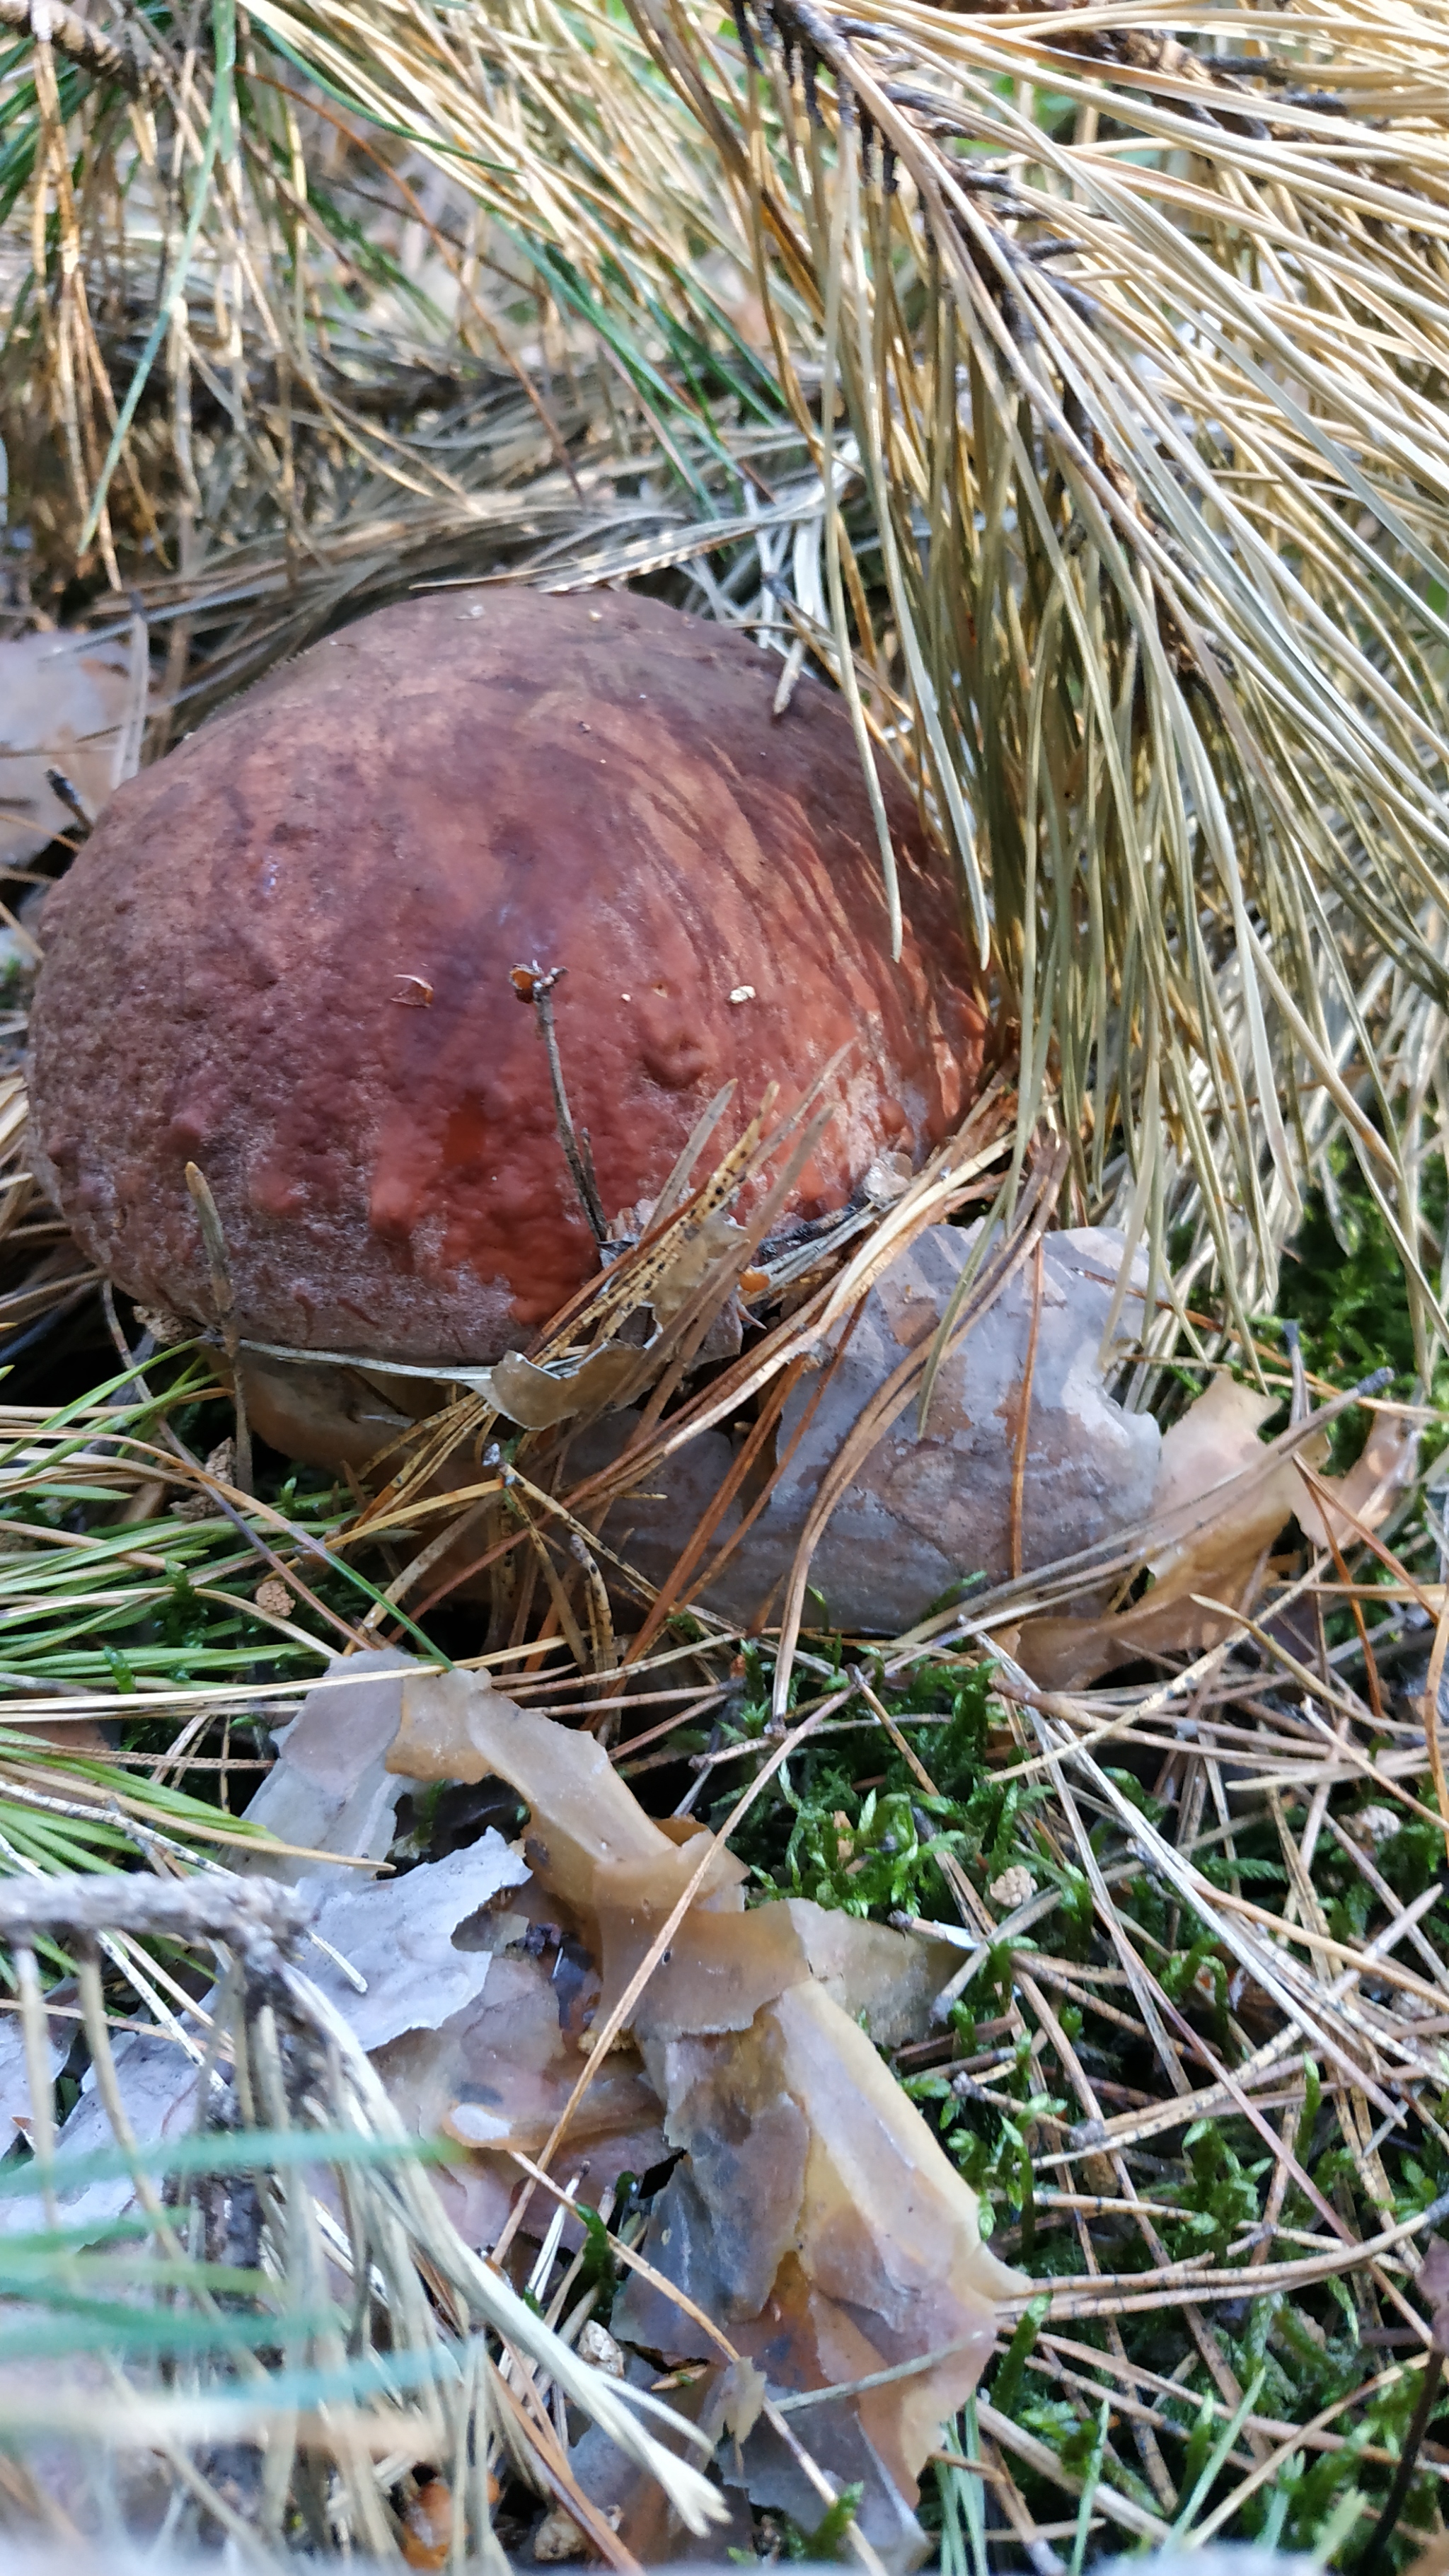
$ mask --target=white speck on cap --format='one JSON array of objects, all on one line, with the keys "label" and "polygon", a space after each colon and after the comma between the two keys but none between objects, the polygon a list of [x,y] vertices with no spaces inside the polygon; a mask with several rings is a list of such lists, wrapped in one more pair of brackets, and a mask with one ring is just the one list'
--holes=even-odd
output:
[{"label": "white speck on cap", "polygon": [[745,984],[733,988],[728,997],[731,1004],[739,1005],[756,998],[756,989],[753,985]]}]

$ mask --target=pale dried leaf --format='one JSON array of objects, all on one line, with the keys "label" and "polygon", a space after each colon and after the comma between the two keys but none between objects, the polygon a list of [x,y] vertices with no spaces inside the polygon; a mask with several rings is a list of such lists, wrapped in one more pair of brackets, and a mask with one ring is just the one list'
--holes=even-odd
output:
[{"label": "pale dried leaf", "polygon": [[558,2563],[589,2556],[593,2546],[583,2529],[565,2509],[556,2506],[545,2515],[535,2534],[532,2546],[532,2557],[539,2563]]},{"label": "pale dried leaf", "polygon": [[[246,1817],[282,1842],[309,1852],[335,1852],[340,1858],[383,1859],[392,1841],[401,1782],[389,1775],[384,1759],[401,1722],[402,1676],[413,1660],[396,1648],[376,1648],[331,1661],[326,1677],[309,1691],[296,1718],[278,1736],[278,1759],[248,1806]],[[271,1852],[237,1855],[237,1867],[291,1883],[318,1872],[315,1861],[289,1859]],[[335,1878],[350,1885],[357,1873],[339,1865]]]},{"label": "pale dried leaf", "polygon": [[[1228,1637],[1258,1597],[1271,1549],[1289,1522],[1296,1518],[1312,1544],[1327,1547],[1328,1535],[1314,1493],[1340,1493],[1370,1530],[1384,1517],[1412,1469],[1416,1446],[1413,1431],[1396,1416],[1381,1417],[1362,1459],[1345,1478],[1304,1480],[1295,1459],[1310,1467],[1327,1453],[1327,1433],[1287,1433],[1266,1447],[1258,1435],[1277,1402],[1220,1374],[1164,1437],[1161,1474],[1151,1518],[1161,1537],[1147,1540],[1142,1560],[1155,1579],[1143,1598],[1117,1615],[1092,1619],[1040,1618],[1024,1623],[1017,1648],[1024,1667],[1045,1687],[1074,1689],[1140,1654],[1197,1654]],[[1349,1523],[1332,1515],[1341,1544],[1352,1543]]]},{"label": "pale dried leaf", "polygon": [[350,2023],[364,2049],[374,2050],[410,2031],[433,2031],[482,1993],[493,1958],[487,1950],[458,1948],[454,1935],[503,1891],[525,1883],[527,1868],[490,1827],[476,1844],[393,1878],[326,1890],[313,1928],[367,1983],[362,1994],[331,1959],[313,1949],[308,1959],[308,1975]]},{"label": "pale dried leaf", "polygon": [[575,1365],[545,1368],[516,1353],[507,1353],[490,1371],[490,1396],[497,1409],[523,1428],[546,1429],[585,1410],[606,1409],[632,1384],[638,1373],[640,1354],[636,1347],[609,1341],[589,1353]]},{"label": "pale dried leaf", "polygon": [[647,1872],[667,1870],[678,1854],[667,1836],[647,1817],[597,1742],[535,1715],[490,1688],[486,1677],[460,1671],[440,1672],[414,1666],[403,1681],[401,1725],[386,1758],[389,1771],[420,1779],[477,1780],[494,1774],[510,1782],[532,1812],[526,1849],[542,1883],[580,1908],[592,1905],[596,1869],[606,1861],[635,1863]]},{"label": "pale dried leaf", "polygon": [[67,777],[93,819],[121,782],[133,688],[131,648],[124,638],[106,644],[84,635],[50,631],[0,640],[0,854],[8,866],[22,865],[60,834],[75,833],[75,817],[50,785],[46,773],[54,767]]}]

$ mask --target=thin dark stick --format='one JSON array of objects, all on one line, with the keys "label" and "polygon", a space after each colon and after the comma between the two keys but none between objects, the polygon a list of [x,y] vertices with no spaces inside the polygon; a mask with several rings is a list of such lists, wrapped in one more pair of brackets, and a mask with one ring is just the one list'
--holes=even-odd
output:
[{"label": "thin dark stick", "polygon": [[1444,2357],[1436,2347],[1429,2354],[1419,2397],[1387,2501],[1357,2567],[1355,2576],[1374,2576],[1379,2565],[1387,2561],[1388,2545],[1399,2525],[1401,2515],[1416,2468],[1418,2455],[1438,2394]]},{"label": "thin dark stick", "polygon": [[193,1161],[185,1166],[186,1185],[194,1203],[205,1246],[217,1321],[232,1374],[235,1414],[235,1485],[249,1495],[253,1488],[251,1441],[242,1381],[239,1330],[236,1319],[234,1290],[221,1222],[210,1187],[203,1173]]},{"label": "thin dark stick", "polygon": [[530,966],[518,965],[512,970],[510,979],[520,1000],[533,1007],[547,1054],[560,1142],[582,1205],[597,1243],[602,1247],[607,1239],[607,1227],[597,1187],[586,1133],[581,1146],[567,1098],[553,1015],[552,988],[567,970],[561,966],[544,971],[536,961]]},{"label": "thin dark stick", "polygon": [[93,828],[93,818],[88,812],[74,784],[65,773],[56,767],[48,767],[46,771],[47,782],[58,799],[68,810],[79,826],[82,838],[88,837]]}]

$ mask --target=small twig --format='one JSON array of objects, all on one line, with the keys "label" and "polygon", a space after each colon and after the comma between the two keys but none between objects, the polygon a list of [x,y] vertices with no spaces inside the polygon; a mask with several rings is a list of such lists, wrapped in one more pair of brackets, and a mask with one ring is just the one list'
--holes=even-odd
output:
[{"label": "small twig", "polygon": [[214,1938],[229,1942],[289,1940],[306,1928],[312,1909],[309,1901],[278,1881],[206,1874],[178,1882],[108,1871],[100,1875],[82,1874],[8,1880],[0,1886],[0,1938],[24,1946],[36,1936],[110,1931],[181,1939]]},{"label": "small twig", "polygon": [[[582,1571],[585,1589],[585,1603],[589,1626],[592,1666],[595,1674],[604,1677],[617,1668],[619,1657],[606,1584],[596,1558],[579,1531],[570,1532],[568,1543],[570,1553]],[[601,1743],[611,1744],[618,1731],[620,1720],[616,1709],[614,1714],[601,1714],[596,1730]]]},{"label": "small twig", "polygon": [[1023,1537],[1025,1477],[1027,1464],[1030,1417],[1039,1328],[1044,1290],[1044,1239],[1039,1237],[1035,1249],[1033,1297],[1022,1381],[1014,1453],[1010,1509],[1010,1564],[1012,1580],[1020,1580],[1024,1569]]},{"label": "small twig", "polygon": [[235,1483],[239,1490],[248,1495],[253,1489],[251,1444],[241,1373],[239,1328],[236,1319],[234,1290],[222,1225],[209,1184],[198,1166],[192,1161],[185,1166],[186,1185],[195,1205],[205,1247],[217,1322],[232,1373],[235,1410]]},{"label": "small twig", "polygon": [[1430,2351],[1424,2370],[1422,2387],[1405,2439],[1397,2470],[1382,2512],[1358,2564],[1355,2576],[1375,2576],[1375,2570],[1387,2561],[1388,2545],[1399,2526],[1402,2511],[1415,2473],[1419,2450],[1438,2396],[1444,2357],[1437,2347]]},{"label": "small twig", "polygon": [[[42,2188],[46,2227],[53,2229],[59,2224],[54,2181],[48,2170],[53,2162],[55,2139],[55,2092],[48,2061],[48,2030],[36,1958],[29,1938],[13,1939],[12,1956],[23,2020],[23,2044],[32,2115],[31,2145],[47,2177]],[[22,1880],[21,1887],[27,1893],[33,1882]]]},{"label": "small twig", "polygon": [[57,767],[48,767],[46,771],[47,782],[57,798],[71,814],[79,828],[82,840],[88,837],[94,827],[94,819],[87,810],[74,784],[66,774]]},{"label": "small twig", "polygon": [[140,68],[111,39],[59,0],[49,0],[44,9],[34,7],[31,0],[0,0],[0,26],[14,29],[38,42],[49,42],[96,77],[114,80],[135,97],[146,86]]},{"label": "small twig", "polygon": [[518,999],[533,1007],[547,1054],[560,1142],[577,1192],[598,1245],[604,1246],[608,1231],[598,1191],[586,1130],[581,1141],[567,1099],[553,1014],[552,988],[567,970],[560,966],[544,971],[536,961],[531,965],[517,965],[510,974]]}]

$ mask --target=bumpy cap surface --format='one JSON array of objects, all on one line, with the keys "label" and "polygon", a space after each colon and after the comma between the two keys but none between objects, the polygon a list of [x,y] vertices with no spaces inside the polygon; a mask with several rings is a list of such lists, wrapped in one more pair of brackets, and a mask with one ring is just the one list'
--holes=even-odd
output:
[{"label": "bumpy cap surface", "polygon": [[322,642],[120,791],[49,906],[33,1034],[36,1138],[65,1214],[88,1251],[140,1301],[206,1319],[212,1299],[185,1164],[201,1166],[221,1212],[242,1333],[264,1341],[404,1359],[489,1359],[522,1344],[596,1266],[595,1248],[560,1151],[543,1042],[509,975],[520,962],[567,969],[553,996],[561,1058],[576,1121],[588,1130],[607,1214],[657,1194],[702,1107],[729,1077],[740,1085],[718,1151],[778,1080],[786,1107],[846,1040],[855,1043],[834,1088],[840,1109],[795,1197],[805,1216],[843,1204],[882,1149],[919,1157],[952,1127],[972,1094],[985,1034],[952,897],[932,872],[909,800],[888,783],[908,927],[903,960],[892,964],[875,840],[847,716],[825,687],[804,680],[783,720],[770,716],[778,663],[738,636],[641,597],[448,591],[380,611]]}]

